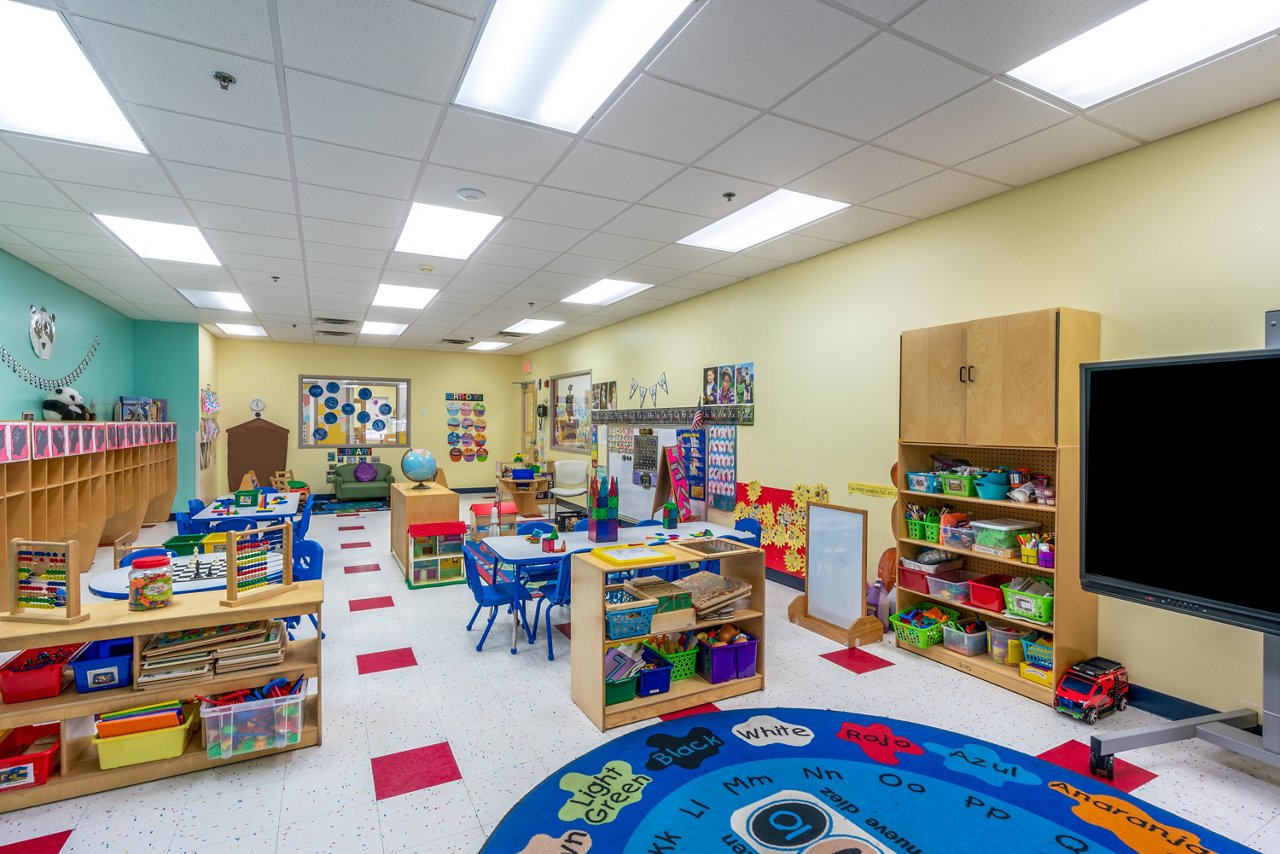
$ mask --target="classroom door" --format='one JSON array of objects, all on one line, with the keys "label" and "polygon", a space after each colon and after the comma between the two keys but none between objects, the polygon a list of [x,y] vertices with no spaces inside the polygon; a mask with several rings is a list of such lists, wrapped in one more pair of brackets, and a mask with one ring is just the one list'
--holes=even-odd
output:
[{"label": "classroom door", "polygon": [[522,382],[521,387],[521,429],[520,450],[526,452],[536,448],[536,431],[537,427],[536,408],[536,391],[534,382]]},{"label": "classroom door", "polygon": [[903,441],[960,444],[966,442],[966,411],[967,383],[965,379],[967,324],[959,323],[923,329],[903,331],[901,338],[900,436]]}]

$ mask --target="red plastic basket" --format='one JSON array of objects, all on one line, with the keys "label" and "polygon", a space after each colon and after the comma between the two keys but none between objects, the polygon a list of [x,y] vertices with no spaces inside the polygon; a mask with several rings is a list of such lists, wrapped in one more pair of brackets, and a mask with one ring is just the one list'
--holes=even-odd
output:
[{"label": "red plastic basket", "polygon": [[[60,743],[60,723],[48,723],[21,727],[11,730],[0,742],[0,792],[43,785],[57,768]],[[24,753],[35,741],[46,736],[53,736],[55,740],[48,748],[30,753]]]},{"label": "red plastic basket", "polygon": [[1003,612],[1005,607],[1004,594],[1001,585],[1009,583],[1012,579],[1010,575],[998,574],[989,574],[969,581],[969,601],[975,607],[995,612]]},{"label": "red plastic basket", "polygon": [[[14,656],[0,671],[0,696],[6,704],[57,696],[71,681],[68,673],[71,663],[88,644],[72,644],[59,646],[25,650]],[[54,664],[28,669],[21,669],[28,661],[46,653]]]}]

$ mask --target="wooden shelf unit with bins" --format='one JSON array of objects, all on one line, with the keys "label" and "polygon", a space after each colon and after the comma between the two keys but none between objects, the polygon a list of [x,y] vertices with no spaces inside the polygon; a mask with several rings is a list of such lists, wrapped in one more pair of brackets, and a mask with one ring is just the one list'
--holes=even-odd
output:
[{"label": "wooden shelf unit with bins", "polygon": [[[1055,566],[1051,569],[1023,564],[1019,558],[1002,558],[968,550],[944,549],[963,559],[965,570],[1014,576],[1035,575],[1054,578],[1054,620],[1050,627],[909,590],[896,583],[898,612],[935,602],[960,612],[1036,630],[1053,642],[1053,685],[1072,664],[1097,654],[1096,597],[1081,590],[1079,577],[1079,365],[1099,358],[1099,315],[1065,307],[904,332],[902,338],[900,443],[898,447],[899,511],[909,502],[931,508],[949,504],[973,520],[1004,518],[1036,522],[1056,536]],[[1010,465],[1052,475],[1057,504],[1049,506],[908,491],[906,473],[932,470],[934,453],[984,467]],[[1052,703],[1054,690],[1022,678],[1018,668],[997,663],[986,654],[966,657],[939,644],[923,649],[898,641],[898,646],[1044,703]],[[909,559],[940,544],[908,538],[902,518],[895,520],[899,556]]]},{"label": "wooden shelf unit with bins", "polygon": [[[321,707],[320,698],[321,644],[317,637],[290,642],[283,662],[252,670],[206,676],[184,682],[138,690],[132,686],[81,694],[69,688],[59,696],[0,705],[0,730],[44,722],[60,723],[59,768],[44,785],[0,793],[0,813],[103,791],[320,744],[321,740]],[[297,744],[214,760],[207,758],[203,733],[198,728],[181,756],[107,770],[99,769],[96,747],[92,744],[92,716],[156,703],[262,685],[276,677],[295,679],[304,674],[317,690],[305,699],[302,735]],[[173,607],[141,612],[129,611],[124,601],[96,601],[83,607],[90,620],[70,625],[39,625],[27,623],[0,623],[0,649],[11,651],[124,637],[134,638],[133,667],[136,679],[140,648],[156,633],[226,624],[231,615],[220,603],[222,590],[180,595]],[[235,622],[322,613],[323,589],[322,581],[299,582],[296,589],[236,610]]]},{"label": "wooden shelf unit with bins", "polygon": [[[699,629],[730,622],[758,640],[755,675],[712,684],[696,674],[689,678],[672,682],[668,692],[605,706],[604,656],[606,648],[676,631],[669,629],[622,640],[608,640],[605,629],[604,598],[606,576],[627,569],[603,561],[587,552],[573,555],[571,587],[575,606],[572,610],[571,681],[573,702],[601,731],[726,698],[763,690],[765,675],[765,571],[763,550],[752,549],[719,557],[722,577],[751,583],[752,589],[749,598],[740,601],[731,619],[700,621],[679,630]],[[676,555],[671,561],[637,569],[636,575],[648,574],[663,566],[706,560],[706,556],[671,545],[666,547]]]}]

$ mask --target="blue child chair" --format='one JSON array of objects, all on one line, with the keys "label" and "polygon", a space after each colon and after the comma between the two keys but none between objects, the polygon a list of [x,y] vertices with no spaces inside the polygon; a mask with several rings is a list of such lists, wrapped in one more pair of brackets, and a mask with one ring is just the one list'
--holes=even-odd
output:
[{"label": "blue child chair", "polygon": [[[292,545],[293,557],[293,580],[298,581],[322,580],[324,550],[319,542],[304,539],[296,542]],[[286,617],[286,624],[290,631],[290,639],[293,639],[292,631],[300,622],[300,616]],[[318,621],[314,613],[308,616],[323,641],[325,634],[319,630]]]},{"label": "blue child chair", "polygon": [[749,536],[749,539],[742,537],[734,537],[757,547],[761,545],[762,528],[760,522],[752,518],[742,518],[735,521],[734,526],[735,530],[741,531],[745,534]]},{"label": "blue child chair", "polygon": [[231,518],[215,521],[211,527],[212,532],[216,533],[234,531],[256,530],[258,526],[256,520],[245,518]]},{"label": "blue child chair", "polygon": [[178,512],[173,514],[176,526],[178,536],[189,536],[196,533],[193,526],[190,512]]},{"label": "blue child chair", "polygon": [[138,549],[123,556],[120,561],[120,567],[130,567],[136,559],[145,557],[165,555],[172,558],[177,556],[176,552],[171,551],[163,547],[147,547]]},{"label": "blue child chair", "polygon": [[205,534],[209,533],[210,526],[208,521],[193,519],[197,514],[204,510],[206,506],[205,502],[199,499],[190,499],[188,502],[188,512],[191,519],[191,534]]},{"label": "blue child chair", "polygon": [[536,632],[540,612],[543,604],[547,604],[546,619],[546,632],[548,659],[554,660],[551,614],[553,607],[570,605],[571,583],[571,567],[573,554],[589,551],[589,549],[582,549],[567,554],[562,557],[557,578],[539,588],[540,597],[535,608],[535,615],[532,624]]},{"label": "blue child chair", "polygon": [[650,527],[661,526],[662,522],[656,519],[644,519],[636,523],[634,527]]},{"label": "blue child chair", "polygon": [[[475,650],[481,651],[496,618],[499,608],[505,607],[509,611],[515,607],[518,598],[521,617],[524,618],[524,603],[532,600],[531,595],[525,587],[514,582],[495,582],[486,584],[481,577],[476,556],[469,545],[464,545],[463,556],[466,581],[478,605],[466,627],[470,632],[482,608],[490,608],[490,613],[484,631]],[[516,650],[513,645],[510,653],[515,654]]]},{"label": "blue child chair", "polygon": [[581,532],[589,530],[589,519],[584,517],[576,521],[573,528],[574,532]]},{"label": "blue child chair", "polygon": [[554,532],[556,529],[553,523],[545,521],[526,521],[518,524],[516,531],[517,535],[525,536],[532,534],[541,534]]},{"label": "blue child chair", "polygon": [[313,510],[314,495],[309,495],[301,512],[300,518],[294,525],[294,535],[295,543],[303,541],[306,537],[309,531],[309,526]]}]

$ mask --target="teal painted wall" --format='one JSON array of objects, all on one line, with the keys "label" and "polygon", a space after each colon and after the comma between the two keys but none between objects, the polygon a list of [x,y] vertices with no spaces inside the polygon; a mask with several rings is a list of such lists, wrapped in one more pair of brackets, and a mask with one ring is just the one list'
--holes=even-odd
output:
[{"label": "teal painted wall", "polygon": [[167,399],[169,420],[178,422],[177,458],[178,462],[178,482],[173,511],[186,510],[187,499],[196,495],[197,450],[194,438],[198,422],[198,387],[199,374],[198,351],[198,325],[134,320],[133,324],[132,395]]},{"label": "teal painted wall", "polygon": [[[96,402],[99,418],[110,417],[112,403],[117,396],[130,393],[133,375],[133,321],[46,273],[0,249],[0,344],[24,367],[43,378],[60,379],[75,369],[88,350],[96,334],[101,340],[97,353],[84,374],[71,385],[86,398]],[[24,382],[6,366],[0,366],[0,420],[18,420],[23,411],[35,411],[38,419],[45,393]],[[38,358],[31,347],[28,330],[31,304],[45,307],[55,315],[56,334],[52,358],[48,360]]]}]

